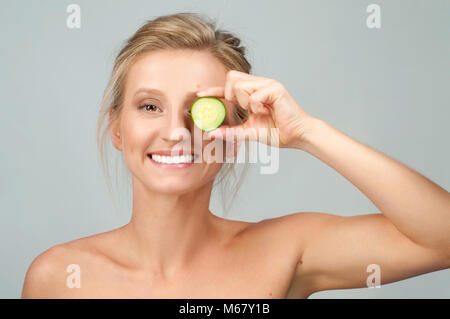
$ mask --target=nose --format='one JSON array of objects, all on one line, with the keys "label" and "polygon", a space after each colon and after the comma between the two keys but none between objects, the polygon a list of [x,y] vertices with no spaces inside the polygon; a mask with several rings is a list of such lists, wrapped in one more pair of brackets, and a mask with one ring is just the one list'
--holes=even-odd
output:
[{"label": "nose", "polygon": [[160,136],[165,140],[169,142],[174,142],[178,143],[184,139],[187,140],[193,133],[192,131],[194,128],[193,122],[189,112],[189,108],[178,108],[170,111],[165,119],[165,124],[163,128],[160,132]]}]

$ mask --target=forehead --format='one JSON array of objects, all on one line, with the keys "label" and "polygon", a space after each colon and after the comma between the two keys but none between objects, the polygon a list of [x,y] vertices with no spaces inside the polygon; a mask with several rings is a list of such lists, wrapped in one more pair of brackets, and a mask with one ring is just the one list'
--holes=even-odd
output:
[{"label": "forehead", "polygon": [[142,87],[147,87],[154,88],[172,95],[179,93],[182,95],[187,91],[194,91],[212,86],[223,86],[225,83],[227,71],[226,67],[216,58],[210,53],[205,51],[187,50],[162,50],[144,54],[136,59],[129,70],[126,81],[126,92],[131,93]]}]

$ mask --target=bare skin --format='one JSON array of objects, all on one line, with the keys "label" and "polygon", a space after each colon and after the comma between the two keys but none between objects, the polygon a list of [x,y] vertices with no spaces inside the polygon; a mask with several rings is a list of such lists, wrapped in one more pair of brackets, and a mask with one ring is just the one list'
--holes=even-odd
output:
[{"label": "bare skin", "polygon": [[[125,91],[124,109],[120,120],[111,129],[112,143],[122,153],[133,178],[133,208],[131,221],[121,228],[54,246],[37,257],[27,271],[22,298],[306,298],[312,293],[323,290],[366,287],[367,265],[378,264],[382,268],[381,285],[450,267],[449,216],[450,198],[448,192],[399,163],[351,139],[325,123],[306,116],[278,83],[247,75],[228,72],[220,62],[205,52],[180,51],[154,53],[140,57],[130,70]],[[197,129],[187,115],[185,107],[193,102],[193,97],[184,98],[186,93],[235,83],[244,78],[246,82],[241,87],[273,85],[269,95],[281,116],[277,117],[274,110],[268,111],[239,92],[237,100],[226,90],[216,89],[211,96],[226,97],[223,101],[229,110],[232,100],[262,116],[248,122],[282,127],[279,138],[284,147],[298,148],[311,154],[334,168],[355,185],[380,209],[380,213],[348,217],[315,212],[296,213],[253,223],[223,219],[215,216],[209,209],[212,184],[221,167],[222,163],[200,163],[176,172],[154,166],[146,157],[149,152],[169,149],[180,140],[171,135],[176,128],[183,127],[192,132]],[[81,288],[68,288],[66,267],[77,263],[81,269]],[[142,87],[158,88],[163,94],[134,95]],[[162,110],[150,113],[136,108],[142,103],[153,104]],[[227,114],[226,126],[232,124]],[[407,184],[410,193],[402,192]]]},{"label": "bare skin", "polygon": [[[39,256],[34,265],[33,271],[40,274],[41,285],[37,282],[29,289],[25,289],[23,297],[38,298],[306,298],[308,293],[299,291],[289,294],[289,289],[298,259],[298,248],[287,246],[281,250],[287,238],[282,236],[281,231],[277,235],[275,223],[271,228],[269,220],[258,223],[250,223],[224,220],[218,217],[214,217],[218,232],[210,235],[204,244],[199,244],[198,250],[191,256],[177,273],[169,276],[145,267],[135,253],[136,248],[130,244],[127,226],[108,232],[80,239],[53,247]],[[66,281],[69,274],[65,270],[68,265],[76,262],[81,268],[81,288],[67,288]],[[277,236],[278,240],[273,240],[272,236]],[[273,233],[270,237],[267,232]]]}]

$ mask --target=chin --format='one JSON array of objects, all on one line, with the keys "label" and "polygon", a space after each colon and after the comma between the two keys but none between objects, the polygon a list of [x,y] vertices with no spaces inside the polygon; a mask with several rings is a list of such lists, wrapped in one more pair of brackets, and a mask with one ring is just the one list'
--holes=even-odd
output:
[{"label": "chin", "polygon": [[171,180],[173,181],[155,181],[150,188],[156,192],[165,194],[170,195],[180,195],[191,192],[202,186],[195,182],[191,183],[185,179],[178,181]]}]

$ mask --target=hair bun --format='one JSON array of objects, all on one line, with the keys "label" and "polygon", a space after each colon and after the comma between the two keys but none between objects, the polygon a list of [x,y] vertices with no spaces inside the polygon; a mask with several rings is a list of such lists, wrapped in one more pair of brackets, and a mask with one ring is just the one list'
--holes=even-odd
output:
[{"label": "hair bun", "polygon": [[241,43],[240,39],[236,37],[229,33],[218,30],[217,32],[216,30],[216,36],[218,40],[221,40],[228,44],[237,48],[240,44]]},{"label": "hair bun", "polygon": [[231,45],[237,47],[239,47],[241,41],[239,40],[241,39],[232,36],[230,37],[229,37],[224,41]]}]

